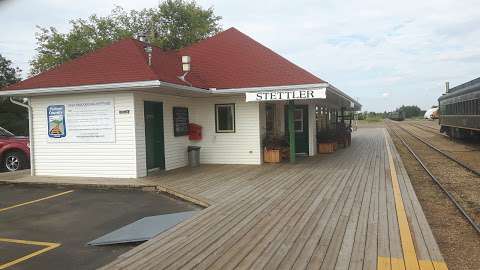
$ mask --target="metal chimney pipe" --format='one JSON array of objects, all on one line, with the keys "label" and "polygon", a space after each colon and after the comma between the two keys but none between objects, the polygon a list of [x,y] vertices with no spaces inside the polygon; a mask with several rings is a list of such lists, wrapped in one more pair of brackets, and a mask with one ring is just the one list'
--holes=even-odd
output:
[{"label": "metal chimney pipe", "polygon": [[151,66],[152,62],[152,51],[153,51],[151,46],[149,45],[148,44],[145,48],[145,52],[147,53],[148,61],[148,65]]},{"label": "metal chimney pipe", "polygon": [[449,81],[445,82],[445,85],[446,93],[449,93],[450,88],[449,87],[449,82],[447,82]]}]

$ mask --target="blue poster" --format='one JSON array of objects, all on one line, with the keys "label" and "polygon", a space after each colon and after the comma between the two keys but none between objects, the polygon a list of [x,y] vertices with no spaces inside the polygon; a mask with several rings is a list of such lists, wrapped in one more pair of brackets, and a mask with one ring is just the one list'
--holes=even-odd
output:
[{"label": "blue poster", "polygon": [[65,106],[63,105],[52,105],[47,107],[48,129],[48,136],[51,138],[61,138],[66,136],[65,110]]}]

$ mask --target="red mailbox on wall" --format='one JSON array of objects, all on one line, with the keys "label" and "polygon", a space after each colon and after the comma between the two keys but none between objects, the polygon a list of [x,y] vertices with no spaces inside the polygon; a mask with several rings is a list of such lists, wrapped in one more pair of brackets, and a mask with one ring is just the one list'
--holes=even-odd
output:
[{"label": "red mailbox on wall", "polygon": [[189,126],[189,131],[188,136],[189,134],[189,140],[201,140],[202,138],[202,127],[199,125],[192,123],[190,123]]}]

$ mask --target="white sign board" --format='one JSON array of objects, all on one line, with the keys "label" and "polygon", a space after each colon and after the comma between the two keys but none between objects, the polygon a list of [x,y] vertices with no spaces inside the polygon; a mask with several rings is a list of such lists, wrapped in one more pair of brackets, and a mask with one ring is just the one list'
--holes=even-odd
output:
[{"label": "white sign board", "polygon": [[326,88],[316,88],[312,89],[306,89],[284,90],[279,90],[256,92],[246,92],[246,101],[248,102],[257,101],[255,102],[268,101],[295,100],[323,99],[327,98],[326,97]]},{"label": "white sign board", "polygon": [[49,142],[65,142],[80,143],[84,142],[93,143],[111,143],[115,142],[115,127],[114,104],[113,99],[95,99],[81,102],[51,105],[47,107],[48,129],[48,134]]}]

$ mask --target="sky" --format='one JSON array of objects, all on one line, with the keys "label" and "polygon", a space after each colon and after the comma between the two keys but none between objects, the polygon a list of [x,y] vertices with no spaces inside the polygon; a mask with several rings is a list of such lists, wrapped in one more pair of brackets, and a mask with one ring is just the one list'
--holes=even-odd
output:
[{"label": "sky", "polygon": [[[319,77],[359,100],[365,111],[391,111],[402,105],[416,105],[423,109],[427,109],[436,104],[436,100],[445,90],[444,82],[449,81],[452,87],[471,80],[480,76],[480,10],[478,0],[410,0],[396,1],[374,0],[296,0],[230,1],[196,0],[204,8],[213,7],[217,15],[222,16],[221,24],[224,29],[234,27]],[[35,54],[37,25],[45,27],[53,26],[62,31],[68,31],[72,19],[85,18],[92,14],[107,15],[116,4],[126,9],[139,9],[158,6],[159,0],[114,1],[102,0],[63,1],[59,0],[0,0],[0,54],[13,61],[15,66],[21,67],[23,78],[27,76],[30,62]]]}]

